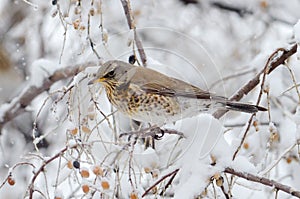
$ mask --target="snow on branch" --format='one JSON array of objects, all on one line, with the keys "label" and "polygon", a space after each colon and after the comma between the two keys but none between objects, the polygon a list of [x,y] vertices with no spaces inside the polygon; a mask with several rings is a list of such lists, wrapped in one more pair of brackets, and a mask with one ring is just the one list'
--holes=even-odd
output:
[{"label": "snow on branch", "polygon": [[285,185],[273,180],[271,180],[267,178],[254,175],[249,173],[237,171],[231,168],[227,168],[223,171],[226,173],[228,173],[245,179],[249,181],[257,182],[267,186],[269,186],[281,191],[285,192],[293,196],[300,198],[300,191],[297,191],[292,188],[292,187]]},{"label": "snow on branch", "polygon": [[[232,96],[228,99],[234,101],[238,101],[243,98],[244,95],[246,95],[257,86],[260,82],[260,77],[262,74],[267,75],[269,74],[280,65],[285,63],[286,60],[291,56],[297,52],[297,44],[294,44],[290,49],[280,48],[279,48],[273,53],[271,55],[266,65],[254,78],[250,80]],[[222,117],[227,111],[228,110],[219,110],[214,113],[213,116],[218,119]],[[275,57],[278,56],[279,54],[279,57]]]},{"label": "snow on branch", "polygon": [[40,86],[32,85],[29,86],[24,89],[19,96],[18,96],[12,100],[7,104],[2,105],[2,107],[0,107],[0,134],[4,125],[25,111],[25,109],[31,102],[34,98],[43,92],[48,90],[55,82],[75,76],[77,74],[85,69],[85,68],[98,65],[97,63],[93,62],[89,62],[87,63],[70,66],[65,67],[61,69],[56,70],[53,74],[43,80],[42,84]]},{"label": "snow on branch", "polygon": [[129,28],[133,30],[134,32],[134,40],[136,45],[138,49],[139,54],[142,61],[142,65],[145,66],[146,66],[147,59],[146,56],[141,40],[140,40],[136,31],[136,27],[134,21],[132,13],[130,6],[130,1],[128,0],[121,0],[121,1],[123,8],[124,12],[126,16],[127,21]]}]

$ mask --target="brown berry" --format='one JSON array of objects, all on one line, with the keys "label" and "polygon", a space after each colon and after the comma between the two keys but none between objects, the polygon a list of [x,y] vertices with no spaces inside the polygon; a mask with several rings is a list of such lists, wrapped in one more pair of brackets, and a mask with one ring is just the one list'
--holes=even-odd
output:
[{"label": "brown berry", "polygon": [[82,169],[80,173],[83,178],[88,178],[90,175],[88,170],[84,168],[85,169]]},{"label": "brown berry", "polygon": [[78,132],[78,128],[75,128],[71,130],[70,132],[74,137]]},{"label": "brown berry", "polygon": [[221,176],[217,179],[216,180],[216,185],[220,187],[223,186],[224,180],[222,176]]},{"label": "brown berry", "polygon": [[93,172],[96,176],[104,176],[104,172],[102,168],[100,166],[96,165],[95,167],[94,165]]},{"label": "brown berry", "polygon": [[157,186],[153,187],[151,190],[152,194],[156,194],[158,190]]},{"label": "brown berry", "polygon": [[102,188],[105,190],[109,189],[110,187],[109,183],[106,181],[102,181],[101,184]]},{"label": "brown berry", "polygon": [[88,185],[84,184],[83,186],[82,184],[82,190],[84,193],[88,193],[90,189]]},{"label": "brown berry", "polygon": [[15,179],[11,176],[9,176],[7,180],[8,184],[12,186],[15,185]]},{"label": "brown berry", "polygon": [[268,6],[268,2],[264,0],[260,2],[260,7],[264,9],[266,9]]},{"label": "brown berry", "polygon": [[94,16],[95,12],[94,8],[91,8],[89,12],[91,16]]},{"label": "brown berry", "polygon": [[88,134],[92,131],[86,126],[83,126],[82,129],[83,132]]},{"label": "brown berry", "polygon": [[253,126],[256,126],[254,127],[258,126],[258,121],[256,120],[254,121],[253,122]]},{"label": "brown berry", "polygon": [[86,29],[87,28],[83,25],[82,25],[78,28],[82,31]]},{"label": "brown berry", "polygon": [[144,169],[145,173],[150,173],[151,171],[151,169],[149,167],[145,167]]},{"label": "brown berry", "polygon": [[73,23],[74,30],[75,28],[76,30],[79,29],[80,21],[80,19],[76,19]]},{"label": "brown berry", "polygon": [[246,141],[243,145],[244,150],[245,149],[249,149],[249,145]]},{"label": "brown berry", "polygon": [[137,193],[133,192],[130,194],[130,199],[138,199],[138,197]]},{"label": "brown berry", "polygon": [[69,160],[67,163],[67,167],[70,169],[73,169],[73,162]]},{"label": "brown berry", "polygon": [[155,169],[152,171],[151,172],[153,178],[157,178],[159,174],[159,171],[156,169]]},{"label": "brown berry", "polygon": [[213,155],[210,156],[211,160],[211,164],[212,166],[216,165],[217,158]]}]

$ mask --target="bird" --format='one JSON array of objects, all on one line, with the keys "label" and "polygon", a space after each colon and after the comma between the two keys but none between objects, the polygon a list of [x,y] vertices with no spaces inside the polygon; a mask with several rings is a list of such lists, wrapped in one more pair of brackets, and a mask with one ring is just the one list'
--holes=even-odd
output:
[{"label": "bird", "polygon": [[215,110],[221,109],[230,110],[248,113],[255,113],[259,111],[266,111],[267,109],[263,107],[229,100],[225,97],[217,95],[208,91],[199,88],[193,85],[179,79],[165,75],[155,70],[149,68],[138,66],[118,60],[111,60],[104,63],[98,70],[94,78],[89,81],[87,85],[93,85],[100,83],[104,86],[108,100],[116,109],[126,115],[130,118],[140,122],[145,122],[159,126],[169,123],[175,122],[184,118],[192,117],[202,113],[209,113]]}]

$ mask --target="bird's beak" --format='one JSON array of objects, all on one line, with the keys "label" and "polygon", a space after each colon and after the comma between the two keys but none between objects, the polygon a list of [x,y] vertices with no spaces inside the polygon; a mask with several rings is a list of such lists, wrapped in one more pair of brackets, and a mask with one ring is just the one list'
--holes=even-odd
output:
[{"label": "bird's beak", "polygon": [[95,77],[89,81],[88,84],[89,85],[91,85],[99,82],[103,82],[104,80],[104,78]]}]

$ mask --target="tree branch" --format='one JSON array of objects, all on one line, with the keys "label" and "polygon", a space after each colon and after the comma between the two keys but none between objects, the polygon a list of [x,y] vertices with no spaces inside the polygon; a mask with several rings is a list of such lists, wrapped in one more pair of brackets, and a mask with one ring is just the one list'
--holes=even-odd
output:
[{"label": "tree branch", "polygon": [[[40,167],[34,174],[33,179],[32,177],[31,182],[28,188],[29,192],[29,199],[32,199],[33,198],[33,194],[35,190],[34,188],[34,184],[36,180],[40,173],[44,172],[45,171],[45,167],[50,163],[56,159],[64,154],[69,148],[67,145],[65,148],[64,148],[59,152],[52,157],[44,161],[42,165]],[[75,148],[78,146],[74,145],[76,146],[69,147],[71,148]]]},{"label": "tree branch", "polygon": [[130,30],[131,28],[134,32],[134,37],[135,43],[138,49],[139,54],[142,61],[143,66],[147,66],[146,65],[147,60],[145,52],[143,48],[141,40],[140,40],[136,31],[136,27],[134,22],[134,18],[133,18],[129,2],[129,0],[121,0],[121,1],[123,8],[127,21]]},{"label": "tree branch", "polygon": [[3,113],[2,118],[0,115],[0,135],[2,129],[5,124],[13,119],[25,111],[25,109],[31,102],[34,98],[43,92],[48,90],[55,82],[75,76],[77,74],[82,71],[86,68],[90,66],[95,66],[99,63],[89,62],[88,63],[75,65],[76,66],[68,66],[61,69],[56,70],[53,74],[48,77],[44,79],[43,83],[39,86],[32,85],[28,87],[17,97],[12,100],[7,104],[2,105],[4,106],[1,107],[6,109]]},{"label": "tree branch", "polygon": [[144,197],[154,188],[160,183],[167,178],[167,177],[172,176],[170,180],[168,182],[164,189],[165,191],[167,188],[172,182],[176,174],[178,173],[179,169],[177,169],[173,171],[172,172],[165,175],[160,179],[156,182],[143,193],[142,198]]},{"label": "tree branch", "polygon": [[[282,54],[275,60],[270,63],[269,67],[267,67],[263,69],[252,79],[241,88],[232,96],[228,99],[234,101],[239,101],[245,95],[246,95],[257,86],[260,82],[260,76],[265,73],[269,74],[280,65],[284,63],[288,58],[297,52],[297,44],[295,44],[289,49],[280,48],[275,51],[269,59],[272,58],[280,52],[282,52]],[[214,117],[218,119],[222,117],[228,110],[220,110],[213,113]]]},{"label": "tree branch", "polygon": [[226,10],[228,11],[237,13],[240,17],[244,17],[246,15],[252,15],[253,13],[252,11],[247,9],[248,8],[238,7],[233,5],[227,4],[223,2],[212,2],[211,5],[220,9]]},{"label": "tree branch", "polygon": [[276,189],[284,192],[293,196],[300,198],[300,191],[297,191],[292,188],[293,187],[288,186],[267,178],[258,176],[245,172],[240,172],[235,170],[231,168],[225,168],[224,172],[246,179],[246,180],[256,182],[267,186],[272,187]]}]

